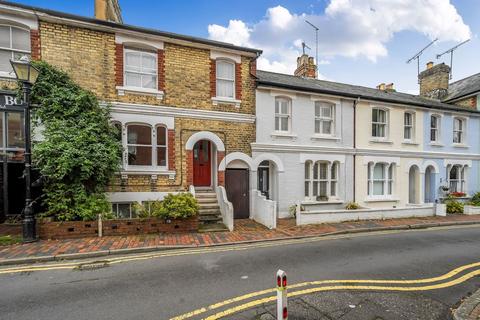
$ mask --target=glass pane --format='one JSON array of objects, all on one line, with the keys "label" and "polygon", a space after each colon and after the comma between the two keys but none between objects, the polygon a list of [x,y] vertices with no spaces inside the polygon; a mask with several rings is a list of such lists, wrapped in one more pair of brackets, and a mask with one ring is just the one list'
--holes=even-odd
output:
[{"label": "glass pane", "polygon": [[9,48],[10,48],[10,27],[6,26],[0,26],[0,47]]},{"label": "glass pane", "polygon": [[437,118],[434,116],[432,116],[431,119],[431,128],[437,128]]},{"label": "glass pane", "polygon": [[393,179],[393,168],[394,164],[391,164],[388,169],[388,179],[391,180]]},{"label": "glass pane", "polygon": [[310,179],[310,177],[311,163],[309,162],[308,161],[305,165],[305,179]]},{"label": "glass pane", "polygon": [[290,113],[288,111],[288,102],[284,100],[284,101],[281,102],[281,112],[282,114],[286,114]]},{"label": "glass pane", "polygon": [[153,75],[142,75],[142,86],[143,88],[156,89],[157,87],[157,77]]},{"label": "glass pane", "polygon": [[321,163],[320,166],[320,179],[327,179],[328,177],[327,178],[328,172],[328,164],[326,163]]},{"label": "glass pane", "polygon": [[331,121],[323,121],[322,132],[324,134],[331,134],[331,129],[332,125]]},{"label": "glass pane", "polygon": [[409,113],[405,113],[404,116],[404,124],[407,125],[411,125],[412,123],[412,115]]},{"label": "glass pane", "polygon": [[384,179],[384,165],[382,164],[376,164],[374,168],[373,177],[375,180],[380,179]]},{"label": "glass pane", "polygon": [[385,123],[386,121],[386,112],[383,110],[378,110],[378,122]]},{"label": "glass pane", "polygon": [[313,179],[318,180],[319,174],[319,164],[317,161],[314,165],[313,170]]},{"label": "glass pane", "polygon": [[393,186],[393,182],[391,181],[389,181],[388,184],[388,193],[386,194],[391,195],[392,195]]},{"label": "glass pane", "polygon": [[378,130],[377,134],[379,134],[376,136],[381,137],[385,137],[385,125],[378,125]]},{"label": "glass pane", "polygon": [[7,136],[7,148],[24,148],[25,141],[24,140],[24,118],[23,113],[7,113],[7,131],[8,129]]},{"label": "glass pane", "polygon": [[319,194],[319,183],[317,182],[313,182],[313,189],[312,196],[318,196]]},{"label": "glass pane", "polygon": [[337,164],[333,164],[331,167],[331,178],[332,180],[336,180],[337,178]]},{"label": "glass pane", "polygon": [[404,130],[404,138],[407,139],[411,139],[411,128],[409,127],[405,127]]},{"label": "glass pane", "polygon": [[315,116],[318,117],[320,116],[320,112],[321,106],[319,102],[315,102]]},{"label": "glass pane", "polygon": [[435,141],[437,140],[436,135],[436,129],[431,129],[431,133],[430,138],[431,141]]},{"label": "glass pane", "polygon": [[454,180],[458,179],[459,175],[458,174],[458,167],[454,166],[455,167],[451,167],[453,168],[451,169],[449,178],[452,180]]},{"label": "glass pane", "polygon": [[141,70],[141,54],[138,52],[127,51],[125,55],[125,62],[126,70],[140,72]]},{"label": "glass pane", "polygon": [[130,144],[138,144],[151,145],[151,128],[147,126],[139,125],[129,125],[128,128],[128,134],[127,143]]},{"label": "glass pane", "polygon": [[384,185],[383,181],[374,181],[373,184],[373,195],[383,195],[384,193]]},{"label": "glass pane", "polygon": [[320,120],[315,120],[315,133],[320,133]]},{"label": "glass pane", "polygon": [[14,49],[21,50],[30,51],[30,33],[27,31],[22,29],[16,28],[12,28],[12,46]]},{"label": "glass pane", "polygon": [[157,150],[157,165],[160,166],[165,166],[167,165],[166,160],[166,147],[158,147]]},{"label": "glass pane", "polygon": [[308,181],[306,181],[304,186],[305,190],[305,197],[309,197],[310,195],[310,182]]},{"label": "glass pane", "polygon": [[336,196],[336,190],[337,182],[331,182],[331,188],[330,192],[332,196]]},{"label": "glass pane", "polygon": [[372,109],[372,122],[378,122],[378,109]]},{"label": "glass pane", "polygon": [[287,131],[289,130],[288,125],[288,118],[284,117],[282,117],[281,120],[281,131]]},{"label": "glass pane", "polygon": [[13,70],[10,63],[10,59],[12,59],[12,54],[10,51],[0,50],[0,71],[6,72],[10,72],[13,71]]},{"label": "glass pane", "polygon": [[332,114],[331,113],[331,107],[327,106],[323,107],[322,108],[322,117],[324,117],[331,118]]},{"label": "glass pane", "polygon": [[140,74],[139,74],[127,72],[125,74],[125,84],[126,86],[137,87],[141,87],[142,83],[142,78]]},{"label": "glass pane", "polygon": [[155,72],[156,66],[156,59],[154,55],[144,54],[142,54],[142,68],[146,70],[144,71],[151,71]]},{"label": "glass pane", "polygon": [[3,142],[4,134],[4,127],[3,122],[4,116],[4,112],[0,112],[0,148],[3,148],[4,146]]},{"label": "glass pane", "polygon": [[161,127],[157,127],[157,133],[156,131],[157,139],[157,145],[160,146],[165,146],[166,144],[166,129],[167,128],[159,126]]},{"label": "glass pane", "polygon": [[223,61],[217,61],[217,78],[227,79],[234,80],[234,64]]},{"label": "glass pane", "polygon": [[328,182],[324,181],[322,182],[320,182],[320,190],[319,195],[323,197],[327,196],[327,188]]},{"label": "glass pane", "polygon": [[278,114],[280,109],[279,104],[280,106],[280,100],[277,99],[275,102],[275,113]]},{"label": "glass pane", "polygon": [[128,164],[131,165],[140,165],[151,166],[152,164],[152,148],[150,147],[128,146]]},{"label": "glass pane", "polygon": [[234,88],[234,83],[233,81],[225,80],[217,80],[217,96],[222,97],[226,97],[233,98]]},{"label": "glass pane", "polygon": [[279,117],[275,117],[275,130],[278,131],[280,130],[280,119]]},{"label": "glass pane", "polygon": [[128,203],[124,203],[122,204],[118,204],[116,205],[118,209],[117,213],[117,217],[120,218],[130,218],[130,204]]}]

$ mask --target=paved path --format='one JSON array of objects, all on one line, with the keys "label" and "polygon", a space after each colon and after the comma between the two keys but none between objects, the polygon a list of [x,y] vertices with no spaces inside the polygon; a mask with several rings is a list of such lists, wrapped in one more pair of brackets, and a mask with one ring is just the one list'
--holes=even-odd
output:
[{"label": "paved path", "polygon": [[[298,295],[292,298],[291,319],[381,319],[385,320],[420,319],[450,319],[450,308],[470,292],[474,292],[480,284],[480,226],[464,226],[460,227],[379,232],[366,234],[339,235],[321,238],[288,240],[254,244],[166,251],[146,255],[109,257],[108,263],[84,263],[78,268],[78,262],[64,262],[33,266],[0,268],[0,313],[2,320],[45,319],[143,319],[169,319],[198,309],[202,312],[182,319],[198,319],[229,311],[227,319],[254,319],[273,306],[267,302],[252,309],[242,309],[231,314],[231,310],[250,302],[271,297],[275,271],[280,268],[289,274],[290,293]],[[368,288],[306,293],[299,292],[321,287],[311,281],[337,280],[335,285],[350,284],[347,280],[363,280],[382,280],[369,286],[387,286],[381,290]],[[389,287],[415,287],[409,291],[392,291]],[[398,284],[385,282],[387,280],[403,280]],[[245,295],[249,296],[233,301],[229,299]],[[309,286],[293,287],[309,281]],[[213,308],[206,308],[220,302]],[[263,289],[268,291],[258,295]]]},{"label": "paved path", "polygon": [[41,257],[52,260],[56,257],[61,259],[74,254],[98,252],[108,254],[116,251],[123,252],[129,249],[162,249],[163,247],[182,246],[192,247],[279,239],[314,236],[345,232],[352,232],[390,228],[408,228],[412,226],[426,226],[438,224],[461,223],[480,223],[480,215],[475,216],[457,215],[450,215],[446,217],[440,217],[382,220],[302,226],[295,226],[294,219],[283,219],[278,221],[277,230],[269,230],[263,226],[248,219],[235,221],[235,232],[173,234],[163,235],[116,236],[48,241],[41,241],[29,244],[19,244],[10,246],[0,247],[0,265],[7,263],[13,259],[19,259]]}]

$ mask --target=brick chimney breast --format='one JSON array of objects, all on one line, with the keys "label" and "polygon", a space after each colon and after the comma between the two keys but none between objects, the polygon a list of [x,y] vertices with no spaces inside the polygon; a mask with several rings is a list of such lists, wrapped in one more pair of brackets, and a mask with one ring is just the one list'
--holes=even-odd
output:
[{"label": "brick chimney breast", "polygon": [[316,79],[317,70],[317,66],[315,64],[314,58],[313,57],[309,57],[307,54],[303,54],[303,55],[297,58],[297,68],[294,73],[295,76],[310,78]]},{"label": "brick chimney breast", "polygon": [[418,76],[420,85],[420,95],[427,98],[440,100],[444,98],[448,93],[449,81],[450,67],[444,63],[433,65],[433,62],[428,62],[426,70],[422,71]]},{"label": "brick chimney breast", "polygon": [[118,0],[95,0],[94,5],[95,3],[95,18],[101,20],[111,21],[112,22],[123,23],[120,6]]}]

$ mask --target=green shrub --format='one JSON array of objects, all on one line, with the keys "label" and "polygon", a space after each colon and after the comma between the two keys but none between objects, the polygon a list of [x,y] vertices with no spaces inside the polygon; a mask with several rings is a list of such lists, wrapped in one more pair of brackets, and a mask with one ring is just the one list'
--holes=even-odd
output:
[{"label": "green shrub", "polygon": [[61,221],[80,220],[95,220],[98,214],[104,214],[112,211],[105,195],[105,190],[109,182],[120,166],[122,147],[117,138],[118,130],[111,124],[109,108],[100,106],[97,98],[93,93],[82,88],[78,85],[64,72],[44,62],[32,62],[40,71],[38,79],[32,88],[31,97],[32,103],[35,107],[33,116],[34,128],[40,126],[43,137],[42,141],[33,141],[33,162],[44,178],[43,191],[43,202],[46,208],[44,215]]},{"label": "green shrub", "polygon": [[472,204],[470,205],[479,206],[480,206],[480,192],[475,193],[472,197],[470,202]]},{"label": "green shrub", "polygon": [[345,209],[348,210],[356,210],[361,208],[359,204],[355,202],[350,202],[346,204]]},{"label": "green shrub", "polygon": [[160,217],[166,219],[183,219],[188,218],[194,216],[198,213],[199,207],[197,201],[192,194],[188,193],[180,193],[178,194],[169,194],[165,197],[163,201],[159,202],[152,207],[151,208],[150,212],[152,216]]},{"label": "green shrub", "polygon": [[464,204],[454,199],[450,199],[450,198],[445,201],[446,207],[446,212],[450,214],[462,214],[464,211]]}]

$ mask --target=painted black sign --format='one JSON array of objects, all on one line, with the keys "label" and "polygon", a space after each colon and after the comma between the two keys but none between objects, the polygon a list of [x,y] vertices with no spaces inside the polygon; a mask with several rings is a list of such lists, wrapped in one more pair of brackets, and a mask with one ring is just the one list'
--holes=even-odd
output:
[{"label": "painted black sign", "polygon": [[4,93],[0,92],[0,110],[23,111],[24,105],[23,106],[23,101],[17,97],[14,93]]}]

